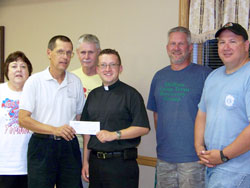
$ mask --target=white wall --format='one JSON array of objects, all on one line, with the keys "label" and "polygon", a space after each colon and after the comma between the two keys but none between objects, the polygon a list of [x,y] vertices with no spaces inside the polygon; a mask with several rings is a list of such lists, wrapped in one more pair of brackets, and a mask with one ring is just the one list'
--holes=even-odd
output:
[{"label": "white wall", "polygon": [[[92,33],[97,35],[100,39],[102,48],[113,48],[119,51],[121,56],[124,69],[120,79],[136,88],[143,96],[146,104],[147,102],[149,89],[152,78],[156,71],[169,64],[169,60],[165,48],[167,40],[167,33],[170,28],[178,25],[178,1],[156,0],[108,0],[104,1],[98,0],[0,0],[0,25],[5,26],[5,58],[11,52],[18,50],[24,51],[33,64],[34,68],[34,72],[40,71],[47,67],[49,62],[46,55],[46,48],[49,40],[53,35],[62,34],[69,36],[75,45],[78,37],[85,33]],[[156,157],[155,149],[156,145],[155,140],[155,132],[153,126],[152,113],[148,112],[152,129],[149,135],[143,137],[141,145],[139,147],[139,154],[152,157]],[[140,167],[141,171],[140,187],[143,188],[153,187],[154,173],[154,168],[150,167]],[[80,65],[76,56],[72,60],[69,70],[75,69]]]}]

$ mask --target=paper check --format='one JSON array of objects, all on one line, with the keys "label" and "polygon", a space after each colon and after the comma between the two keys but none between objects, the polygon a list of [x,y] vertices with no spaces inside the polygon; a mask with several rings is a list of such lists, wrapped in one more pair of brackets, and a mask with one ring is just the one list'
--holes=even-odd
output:
[{"label": "paper check", "polygon": [[96,135],[96,133],[100,131],[100,122],[86,121],[70,121],[70,126],[74,128],[76,132],[76,134],[81,134]]}]

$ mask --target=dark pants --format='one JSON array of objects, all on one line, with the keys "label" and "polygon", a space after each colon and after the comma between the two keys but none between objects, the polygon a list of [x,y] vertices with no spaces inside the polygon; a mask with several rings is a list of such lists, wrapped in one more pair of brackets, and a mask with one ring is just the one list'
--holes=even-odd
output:
[{"label": "dark pants", "polygon": [[54,188],[54,184],[58,188],[82,188],[81,181],[81,167],[82,169],[81,160],[81,156],[78,142],[76,137],[71,141],[67,141],[63,139],[59,140],[55,140],[47,138],[40,138],[35,136],[37,135],[32,135],[29,143],[28,150],[28,182],[29,188]]},{"label": "dark pants", "polygon": [[106,159],[99,159],[92,153],[90,153],[89,166],[89,172],[90,174],[89,181],[90,179],[89,188],[138,188],[139,180],[139,170],[138,165],[136,159],[124,160],[123,157]]},{"label": "dark pants", "polygon": [[27,175],[0,175],[0,188],[28,188],[27,177]]}]

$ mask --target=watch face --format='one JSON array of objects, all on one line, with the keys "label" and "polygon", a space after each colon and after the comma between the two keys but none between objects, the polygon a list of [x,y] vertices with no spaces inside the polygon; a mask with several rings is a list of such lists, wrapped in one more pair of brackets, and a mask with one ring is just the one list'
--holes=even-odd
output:
[{"label": "watch face", "polygon": [[222,160],[223,162],[227,162],[229,160],[225,157],[223,157]]},{"label": "watch face", "polygon": [[226,162],[230,159],[228,157],[224,156],[223,152],[221,151],[220,150],[220,154],[222,162]]}]

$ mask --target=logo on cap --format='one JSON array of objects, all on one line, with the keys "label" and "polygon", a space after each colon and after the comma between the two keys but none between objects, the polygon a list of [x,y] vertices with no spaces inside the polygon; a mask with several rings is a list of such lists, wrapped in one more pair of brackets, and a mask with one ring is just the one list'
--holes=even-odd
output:
[{"label": "logo on cap", "polygon": [[226,28],[227,27],[232,27],[233,25],[233,23],[231,22],[229,22],[223,26]]}]

